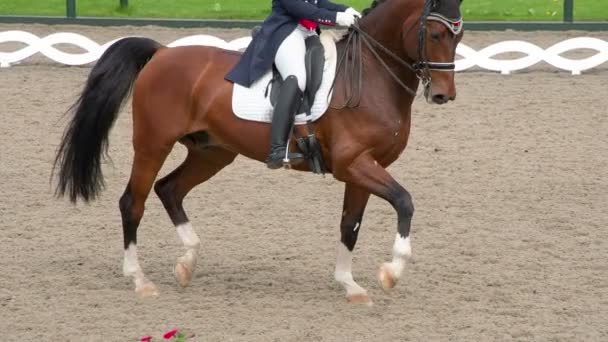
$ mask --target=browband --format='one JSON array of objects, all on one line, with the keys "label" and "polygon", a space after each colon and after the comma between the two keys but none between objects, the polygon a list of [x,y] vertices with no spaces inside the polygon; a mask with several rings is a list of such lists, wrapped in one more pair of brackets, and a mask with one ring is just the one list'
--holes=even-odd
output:
[{"label": "browband", "polygon": [[435,12],[431,12],[427,18],[427,20],[433,21],[437,21],[442,23],[455,35],[457,35],[462,31],[463,27],[463,20],[462,18],[454,19],[450,19],[438,13]]}]

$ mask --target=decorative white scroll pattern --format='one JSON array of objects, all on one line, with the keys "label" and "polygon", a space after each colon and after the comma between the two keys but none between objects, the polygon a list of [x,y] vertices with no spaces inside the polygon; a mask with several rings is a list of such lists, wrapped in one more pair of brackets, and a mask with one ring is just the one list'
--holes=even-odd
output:
[{"label": "decorative white scroll pattern", "polygon": [[[596,67],[608,61],[608,42],[597,38],[579,37],[566,40],[545,49],[524,41],[506,41],[497,43],[477,51],[462,43],[458,45],[456,53],[461,57],[456,62],[456,70],[461,71],[476,67],[488,70],[509,74],[514,71],[523,70],[543,61],[559,69],[569,71],[574,75],[578,75],[582,72]],[[119,39],[100,45],[86,37],[75,33],[55,33],[42,38],[30,33],[22,31],[0,32],[0,49],[3,43],[21,43],[28,46],[12,52],[0,52],[0,67],[8,67],[39,53],[59,63],[67,65],[83,65],[96,61],[108,47]],[[194,35],[180,39],[168,44],[169,47],[192,45],[214,46],[232,50],[242,50],[251,42],[251,37],[239,38],[228,42],[222,39],[208,35]],[[562,53],[578,49],[590,49],[598,52],[593,56],[581,59],[571,59],[560,56]],[[68,53],[55,48],[56,44],[70,44],[82,49],[84,53]],[[492,58],[502,53],[524,53],[524,57],[512,59],[498,59]]]},{"label": "decorative white scroll pattern", "polygon": [[[513,71],[525,69],[543,61],[557,68],[569,71],[574,75],[580,75],[584,71],[594,68],[608,61],[608,42],[597,38],[579,37],[566,40],[556,44],[544,50],[536,45],[523,41],[505,41],[491,45],[481,50],[477,51],[463,44],[458,45],[456,53],[463,58],[456,61],[456,70],[461,71],[477,66],[487,70],[498,71],[504,74],[509,74]],[[562,53],[579,49],[591,49],[599,52],[591,57],[581,59],[571,59],[560,56]],[[491,57],[504,53],[514,53],[514,51],[528,55],[520,58],[507,60],[503,59],[495,59]]]}]

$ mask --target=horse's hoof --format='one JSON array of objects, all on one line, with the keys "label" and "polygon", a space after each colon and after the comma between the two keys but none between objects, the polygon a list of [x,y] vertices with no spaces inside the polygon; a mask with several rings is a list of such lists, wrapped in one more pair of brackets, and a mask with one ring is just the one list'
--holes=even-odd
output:
[{"label": "horse's hoof", "polygon": [[367,293],[357,293],[359,294],[348,295],[347,297],[347,301],[351,304],[359,305],[361,304],[370,307],[373,305],[373,302]]},{"label": "horse's hoof", "polygon": [[184,288],[188,286],[189,285],[192,278],[193,273],[191,268],[189,266],[182,262],[177,262],[175,267],[174,269],[174,273],[176,280],[180,286]]},{"label": "horse's hoof", "polygon": [[159,293],[155,285],[151,282],[146,282],[135,290],[137,294],[138,294],[140,298],[147,298],[156,297],[160,294]]},{"label": "horse's hoof", "polygon": [[389,263],[384,263],[380,268],[378,276],[379,283],[383,290],[386,292],[390,291],[396,284],[397,280],[396,279],[392,274]]}]

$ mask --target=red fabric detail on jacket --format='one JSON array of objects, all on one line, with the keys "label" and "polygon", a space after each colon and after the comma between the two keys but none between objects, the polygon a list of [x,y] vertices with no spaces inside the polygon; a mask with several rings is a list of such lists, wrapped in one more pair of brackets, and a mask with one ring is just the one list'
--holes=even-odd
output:
[{"label": "red fabric detail on jacket", "polygon": [[307,29],[311,31],[317,30],[316,29],[318,25],[317,23],[304,19],[301,19],[300,22],[301,25]]}]

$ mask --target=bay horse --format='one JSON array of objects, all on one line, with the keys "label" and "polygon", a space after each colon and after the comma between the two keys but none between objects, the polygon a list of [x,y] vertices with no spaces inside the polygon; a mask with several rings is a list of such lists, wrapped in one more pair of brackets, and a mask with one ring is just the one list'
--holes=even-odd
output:
[{"label": "bay horse", "polygon": [[[149,38],[123,38],[109,47],[92,69],[80,97],[71,109],[73,115],[58,148],[54,169],[59,168],[56,196],[68,195],[72,202],[94,200],[104,186],[101,161],[107,154],[109,132],[124,101],[132,89],[133,139],[134,157],[129,181],[119,201],[124,237],[124,274],[133,278],[136,293],[143,297],[158,295],[156,287],[144,274],[137,258],[137,229],[144,213],[144,204],[153,186],[174,225],[187,252],[177,260],[174,272],[178,284],[184,288],[190,283],[197,263],[200,241],[182,206],[185,196],[196,186],[206,181],[231,163],[238,154],[263,162],[269,149],[270,124],[241,120],[232,113],[231,99],[233,84],[223,78],[238,60],[241,53],[211,47],[196,46],[167,48]],[[372,305],[368,292],[354,281],[351,270],[352,256],[370,193],[388,201],[396,212],[398,221],[392,261],[382,264],[377,277],[384,291],[394,287],[411,255],[410,229],[414,208],[411,196],[385,169],[400,156],[406,146],[410,130],[412,102],[421,82],[428,102],[442,104],[455,99],[454,69],[455,49],[462,37],[459,0],[375,0],[357,24],[335,45],[345,65],[355,66],[349,70],[339,66],[330,108],[314,125],[327,170],[338,180],[345,183],[344,199],[334,279],[344,287],[349,302]],[[177,141],[189,150],[183,163],[168,175],[155,182],[159,170]],[[299,165],[296,170],[310,171],[306,165]],[[359,95],[357,103],[348,105],[349,100]]]}]

